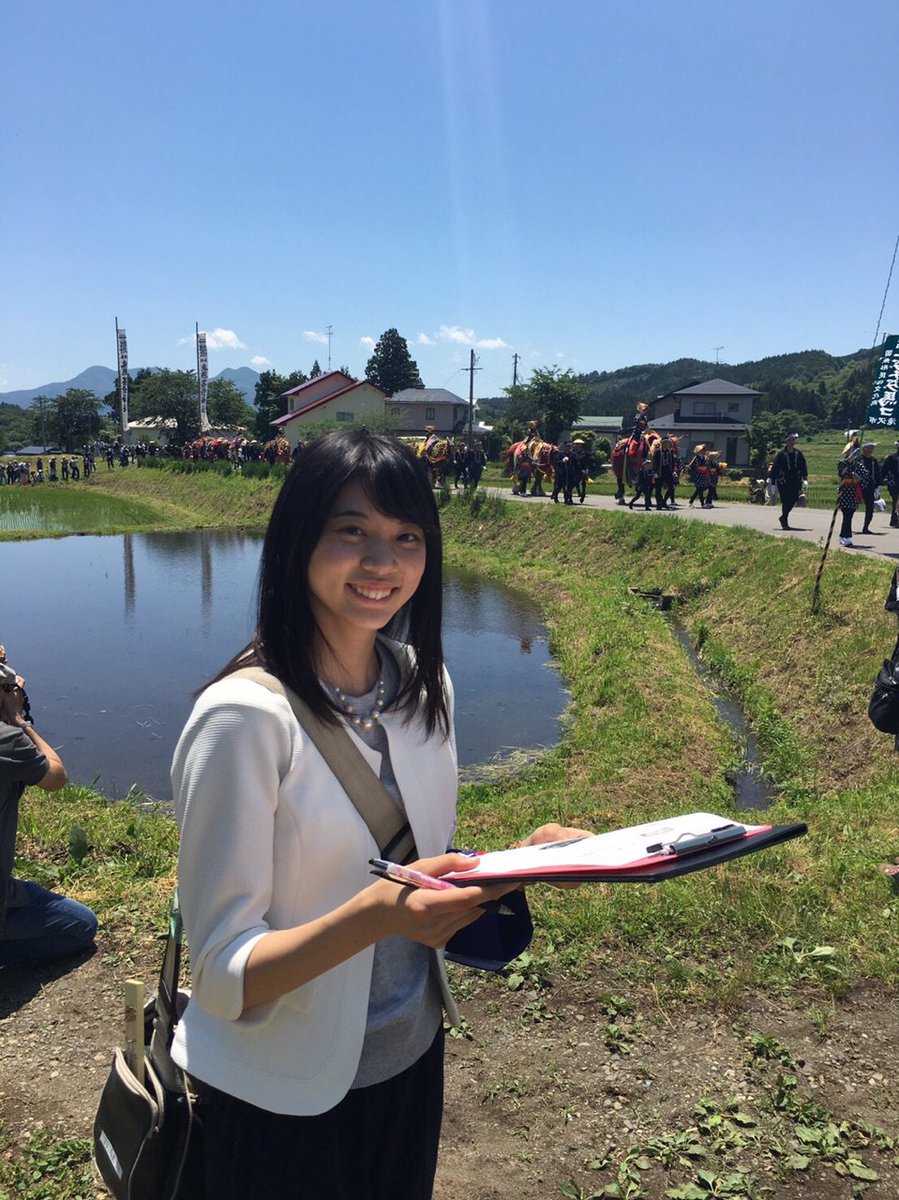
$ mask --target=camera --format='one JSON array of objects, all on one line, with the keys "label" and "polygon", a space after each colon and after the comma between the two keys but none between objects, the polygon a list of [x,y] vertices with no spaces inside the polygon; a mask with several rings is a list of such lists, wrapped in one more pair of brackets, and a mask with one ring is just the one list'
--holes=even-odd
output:
[{"label": "camera", "polygon": [[28,695],[23,687],[19,687],[18,678],[14,670],[4,662],[0,662],[0,689],[8,695],[18,691],[21,697],[21,708],[23,720],[29,724],[33,723]]}]

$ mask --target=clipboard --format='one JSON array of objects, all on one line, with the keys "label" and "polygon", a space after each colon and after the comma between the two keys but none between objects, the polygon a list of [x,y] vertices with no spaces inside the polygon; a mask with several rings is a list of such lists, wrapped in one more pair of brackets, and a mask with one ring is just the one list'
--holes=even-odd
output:
[{"label": "clipboard", "polygon": [[638,835],[642,840],[641,853],[616,863],[559,861],[560,853],[568,843],[549,844],[531,850],[551,849],[557,861],[543,868],[535,864],[535,854],[523,855],[514,851],[485,856],[483,866],[470,872],[453,872],[445,877],[460,886],[501,882],[516,883],[658,882],[711,867],[782,843],[807,833],[807,824],[801,823],[773,826],[737,826],[735,822],[721,826],[722,819],[710,814],[692,814],[691,817],[673,819],[691,823],[701,817],[720,824],[710,827],[709,834],[738,827],[741,831],[738,835],[708,836],[694,840],[706,842],[698,848],[686,848],[674,838],[674,846],[648,844],[648,836],[658,826],[665,826],[664,821],[616,833]]},{"label": "clipboard", "polygon": [[[788,825],[774,826],[764,832],[744,837],[738,840],[684,854],[645,866],[603,871],[589,876],[592,882],[637,882],[656,883],[695,871],[706,869],[807,834],[807,825],[802,822]],[[553,879],[565,882],[586,882],[582,874],[571,875],[566,879],[554,875]]]}]

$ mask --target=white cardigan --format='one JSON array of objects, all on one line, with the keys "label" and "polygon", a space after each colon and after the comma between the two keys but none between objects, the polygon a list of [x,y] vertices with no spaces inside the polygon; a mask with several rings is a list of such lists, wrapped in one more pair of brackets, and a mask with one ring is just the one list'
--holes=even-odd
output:
[{"label": "white cardigan", "polygon": [[[176,1031],[173,1056],[184,1069],[213,1086],[272,1112],[309,1115],[327,1111],[344,1097],[356,1074],[365,1030],[373,953],[371,946],[299,988],[242,1016],[243,974],[252,946],[271,929],[289,928],[333,910],[372,882],[367,861],[379,851],[360,815],[296,720],[287,700],[248,679],[225,679],[207,688],[199,698],[176,747],[172,769],[173,794],[180,828],[179,895],[190,947],[193,997]],[[454,737],[427,736],[419,721],[406,726],[401,715],[387,713],[382,716],[394,771],[421,857],[443,854],[454,832],[457,767]],[[444,1003],[451,1022],[460,1020],[438,955]],[[351,733],[357,746],[377,773],[381,757]],[[451,718],[453,692],[447,679]]]}]

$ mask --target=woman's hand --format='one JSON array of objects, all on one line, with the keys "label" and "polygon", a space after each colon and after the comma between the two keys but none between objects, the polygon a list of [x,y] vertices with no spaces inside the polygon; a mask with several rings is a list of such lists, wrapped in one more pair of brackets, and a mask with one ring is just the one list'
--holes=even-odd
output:
[{"label": "woman's hand", "polygon": [[[442,948],[457,931],[478,919],[483,913],[482,905],[487,901],[496,900],[519,886],[513,883],[507,884],[453,886],[439,890],[404,885],[387,880],[379,880],[364,891],[363,897],[377,909],[382,936],[398,934],[433,948]],[[436,857],[419,860],[409,865],[424,874],[439,877],[448,873],[472,870],[477,864],[477,860],[459,853],[449,853]]]},{"label": "woman's hand", "polygon": [[[564,827],[555,823],[550,823],[541,826],[536,829],[525,839],[512,844],[511,849],[554,842],[576,840],[586,837],[594,836],[588,831],[572,827]],[[575,882],[561,883],[550,884],[558,889],[573,889],[582,885]]]},{"label": "woman's hand", "polygon": [[550,823],[541,826],[536,829],[524,839],[511,844],[509,848],[514,849],[551,842],[573,840],[593,836],[590,831],[572,827],[564,827],[555,823]]}]

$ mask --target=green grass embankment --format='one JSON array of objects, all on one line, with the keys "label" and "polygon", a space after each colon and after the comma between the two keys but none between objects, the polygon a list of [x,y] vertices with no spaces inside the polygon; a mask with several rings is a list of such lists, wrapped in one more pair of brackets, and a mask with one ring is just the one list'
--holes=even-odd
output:
[{"label": "green grass embankment", "polygon": [[[676,596],[676,613],[715,668],[741,696],[778,798],[765,820],[807,820],[810,836],[735,864],[658,886],[585,887],[575,892],[531,889],[539,929],[534,953],[552,953],[555,969],[600,971],[605,979],[651,983],[660,993],[721,1002],[748,990],[787,988],[800,983],[839,990],[864,977],[895,982],[899,965],[894,929],[899,902],[877,866],[899,852],[899,800],[892,740],[872,730],[864,714],[871,680],[895,633],[883,608],[890,566],[837,555],[828,565],[819,615],[809,613],[816,548],[698,522],[633,523],[617,512],[597,512],[573,523],[560,508],[513,505],[479,496],[473,505],[458,498],[443,509],[447,558],[530,592],[544,607],[555,653],[572,693],[563,743],[526,768],[496,772],[462,790],[460,841],[484,848],[499,847],[547,819],[602,829],[698,808],[735,816],[727,777],[740,755],[663,615],[628,589],[662,588]],[[79,789],[50,804],[38,792],[28,795],[22,822],[22,872],[40,880],[43,871],[96,908],[127,962],[155,932],[174,867],[175,839],[171,822],[125,803],[109,804]],[[274,489],[265,482],[132,471],[116,473],[108,490],[191,514],[182,528],[210,524],[252,524],[251,515],[269,509]],[[72,823],[85,830],[88,848],[79,864],[66,849]]]},{"label": "green grass embankment", "polygon": [[0,540],[24,537],[59,536],[74,533],[118,533],[128,531],[160,532],[210,528],[264,528],[281,483],[279,478],[245,478],[212,470],[188,475],[168,469],[151,469],[135,467],[108,469],[103,465],[89,480],[24,487],[16,485],[0,487]]}]

